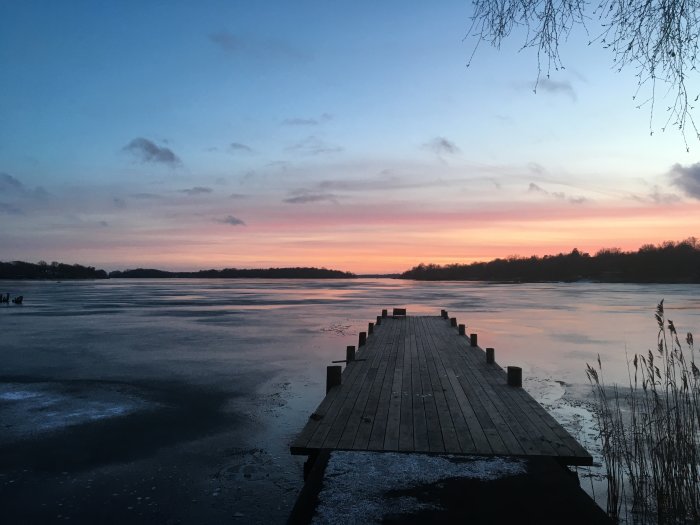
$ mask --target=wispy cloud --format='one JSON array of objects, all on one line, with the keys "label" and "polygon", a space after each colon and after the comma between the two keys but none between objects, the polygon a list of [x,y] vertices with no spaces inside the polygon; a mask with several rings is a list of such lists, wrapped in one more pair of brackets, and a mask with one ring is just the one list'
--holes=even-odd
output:
[{"label": "wispy cloud", "polygon": [[656,204],[663,205],[673,204],[678,202],[682,199],[678,195],[673,193],[663,192],[659,186],[656,185],[652,187],[652,190],[647,197]]},{"label": "wispy cloud", "polygon": [[229,195],[229,198],[234,199],[242,199],[247,198],[247,195],[245,194],[237,193],[233,193]]},{"label": "wispy cloud", "polygon": [[253,149],[247,145],[242,143],[236,142],[232,142],[229,146],[229,151],[233,152],[234,153],[253,153]]},{"label": "wispy cloud", "polygon": [[301,191],[290,197],[283,200],[283,202],[291,204],[301,204],[321,202],[330,202],[337,203],[337,195],[330,193],[314,193],[303,191]]},{"label": "wispy cloud", "polygon": [[152,193],[140,192],[142,193],[138,193],[130,194],[129,197],[136,199],[141,199],[145,200],[152,199],[160,199],[163,197],[159,195]]},{"label": "wispy cloud", "polygon": [[222,219],[218,219],[217,222],[230,225],[233,226],[245,226],[246,224],[244,221],[232,215],[229,215]]},{"label": "wispy cloud", "polygon": [[317,118],[302,118],[298,117],[285,119],[281,122],[285,125],[294,126],[316,126],[325,122],[332,120],[333,116],[327,113],[324,113]]},{"label": "wispy cloud", "polygon": [[128,144],[121,149],[126,152],[130,153],[143,162],[164,164],[173,167],[180,165],[181,161],[177,156],[170,148],[163,146],[159,146],[152,141],[142,137],[139,137],[134,139]]},{"label": "wispy cloud", "polygon": [[252,35],[245,35],[235,34],[227,30],[221,30],[208,35],[210,41],[215,45],[226,55],[233,57],[244,56],[256,59],[273,59],[301,61],[307,59],[306,55],[288,42],[281,39],[271,38],[261,39]]},{"label": "wispy cloud", "polygon": [[535,183],[530,182],[528,189],[528,192],[537,193],[549,194],[549,192],[548,192],[541,187]]},{"label": "wispy cloud", "polygon": [[460,153],[461,150],[459,148],[454,142],[444,137],[437,136],[423,145],[423,148],[433,152],[438,155],[454,155]]},{"label": "wispy cloud", "polygon": [[15,205],[7,203],[0,202],[0,214],[15,215],[22,215],[23,211]]},{"label": "wispy cloud", "polygon": [[677,163],[671,169],[667,175],[672,178],[672,184],[678,187],[687,195],[696,199],[700,199],[700,163],[696,163],[689,166],[685,167]]},{"label": "wispy cloud", "polygon": [[287,148],[288,151],[294,151],[309,155],[317,155],[337,153],[343,151],[342,147],[336,145],[330,144],[323,140],[313,135],[307,137],[295,144]]},{"label": "wispy cloud", "polygon": [[222,50],[227,53],[235,53],[244,49],[245,47],[241,38],[226,30],[222,30],[209,35],[209,39]]},{"label": "wispy cloud", "polygon": [[124,209],[128,206],[127,205],[126,201],[123,199],[118,197],[114,197],[113,200],[114,206],[119,209]]},{"label": "wispy cloud", "polygon": [[574,103],[577,99],[577,95],[572,85],[569,81],[557,81],[546,78],[538,80],[534,91],[540,90],[550,94],[561,94],[569,97]]},{"label": "wispy cloud", "polygon": [[13,176],[9,174],[4,172],[0,172],[0,192],[4,193],[7,192],[20,192],[24,191],[24,186],[18,179]]},{"label": "wispy cloud", "polygon": [[546,190],[537,184],[530,181],[527,192],[534,193],[552,197],[558,200],[566,201],[572,204],[582,204],[588,201],[587,197],[581,196],[574,196],[568,195],[564,192],[551,192]]},{"label": "wispy cloud", "polygon": [[192,188],[179,190],[177,190],[181,193],[186,194],[190,196],[194,196],[211,193],[214,191],[210,188],[206,187],[197,186]]}]

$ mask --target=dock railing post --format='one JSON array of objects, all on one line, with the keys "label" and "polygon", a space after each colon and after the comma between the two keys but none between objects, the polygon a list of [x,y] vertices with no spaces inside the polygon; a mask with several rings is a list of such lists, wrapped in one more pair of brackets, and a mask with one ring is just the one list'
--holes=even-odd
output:
[{"label": "dock railing post", "polygon": [[446,310],[442,310],[442,315],[443,319],[448,319],[448,311]]},{"label": "dock railing post", "polygon": [[459,324],[459,335],[463,335],[462,336],[466,334],[466,325],[464,324]]},{"label": "dock railing post", "polygon": [[495,349],[490,347],[485,349],[486,351],[486,360],[487,364],[491,364],[495,363]]},{"label": "dock railing post", "polygon": [[452,327],[456,327],[457,325],[457,318],[453,317],[451,318],[450,319],[450,324]]},{"label": "dock railing post", "polygon": [[378,315],[376,318],[376,326],[379,326],[381,324],[382,316]]},{"label": "dock railing post", "polygon": [[331,366],[327,366],[327,374],[326,391],[327,395],[333,387],[341,385],[342,371],[342,366],[338,365],[333,365]]},{"label": "dock railing post", "polygon": [[358,349],[363,346],[365,345],[367,336],[366,332],[360,332],[359,335]]},{"label": "dock railing post", "polygon": [[388,310],[386,309],[382,309],[381,315],[384,319],[385,318],[388,316]]},{"label": "dock railing post", "polygon": [[368,325],[368,335],[369,335],[373,334],[374,324],[375,323],[369,322]]},{"label": "dock railing post", "polygon": [[509,386],[516,387],[522,387],[522,368],[514,366],[507,366],[507,382]]},{"label": "dock railing post", "polygon": [[470,336],[470,344],[473,348],[474,347],[478,346],[477,339],[477,334],[475,333],[471,333]]},{"label": "dock railing post", "polygon": [[349,363],[355,360],[355,346],[350,345],[352,346],[347,346],[346,351],[346,362]]}]

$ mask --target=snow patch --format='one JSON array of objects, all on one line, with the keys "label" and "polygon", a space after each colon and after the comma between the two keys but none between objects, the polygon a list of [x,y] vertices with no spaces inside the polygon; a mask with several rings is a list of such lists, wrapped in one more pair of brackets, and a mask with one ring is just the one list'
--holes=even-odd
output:
[{"label": "snow patch", "polygon": [[389,491],[403,490],[452,478],[465,478],[489,481],[527,473],[526,463],[521,460],[497,457],[489,458],[476,457],[456,459],[452,456],[431,456],[412,454],[362,452],[332,452],[326,468],[323,489],[319,495],[319,501],[313,523],[335,524],[346,523],[380,523],[384,515],[413,512],[437,506],[420,502],[412,497],[388,498],[384,495]]}]

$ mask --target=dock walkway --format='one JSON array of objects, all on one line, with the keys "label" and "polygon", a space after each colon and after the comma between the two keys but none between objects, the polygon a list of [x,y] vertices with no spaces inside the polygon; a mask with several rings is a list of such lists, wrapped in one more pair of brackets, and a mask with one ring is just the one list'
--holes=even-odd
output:
[{"label": "dock walkway", "polygon": [[470,338],[460,334],[452,321],[440,317],[397,316],[383,318],[359,349],[355,360],[348,362],[343,372],[341,385],[331,388],[290,448],[293,454],[314,456],[322,451],[348,450],[428,453],[460,455],[538,457],[552,458],[564,465],[592,465],[591,455],[523,389],[508,385],[505,371],[495,363],[487,363],[485,350],[472,345]]}]

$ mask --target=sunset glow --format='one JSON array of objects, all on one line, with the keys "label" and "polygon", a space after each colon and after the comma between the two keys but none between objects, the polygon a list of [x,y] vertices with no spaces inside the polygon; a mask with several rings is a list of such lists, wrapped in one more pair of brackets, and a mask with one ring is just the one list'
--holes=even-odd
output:
[{"label": "sunset glow", "polygon": [[616,247],[634,251],[642,245],[700,235],[700,169],[695,142],[687,153],[681,136],[672,130],[650,136],[648,110],[635,108],[630,99],[636,87],[633,71],[614,73],[605,52],[587,46],[579,34],[563,50],[567,70],[557,73],[533,95],[537,59],[533,53],[482,49],[469,69],[464,66],[475,42],[465,39],[470,4],[456,1],[433,6],[397,2],[352,4],[352,13],[321,3],[208,2],[206,6],[117,3],[109,7],[22,1],[5,6],[0,21],[0,115],[0,247],[3,260],[78,262],[111,270],[140,267],[188,270],[231,267],[318,266],[362,273],[399,272],[421,263],[465,263],[515,255],[525,256]]}]

